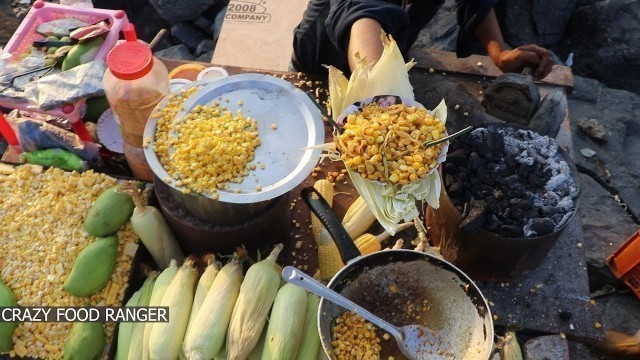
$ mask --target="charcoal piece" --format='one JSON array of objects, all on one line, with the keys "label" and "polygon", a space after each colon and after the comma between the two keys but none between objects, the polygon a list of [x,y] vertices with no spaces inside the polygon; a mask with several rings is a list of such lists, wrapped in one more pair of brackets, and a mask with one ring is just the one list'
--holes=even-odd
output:
[{"label": "charcoal piece", "polygon": [[452,163],[450,163],[447,161],[444,166],[444,173],[447,174],[456,174],[457,172],[456,166]]},{"label": "charcoal piece", "polygon": [[532,202],[527,199],[521,198],[511,198],[509,201],[510,205],[516,209],[520,209],[525,210],[530,208],[531,207],[531,203]]},{"label": "charcoal piece", "polygon": [[513,169],[515,168],[517,164],[516,165],[515,155],[512,154],[505,156],[504,160],[503,160],[508,170],[509,169]]},{"label": "charcoal piece", "polygon": [[446,188],[448,188],[454,183],[454,179],[453,175],[449,174],[446,174],[444,177],[444,184]]},{"label": "charcoal piece", "polygon": [[551,216],[551,218],[555,224],[557,224],[561,222],[565,215],[564,213],[559,213]]},{"label": "charcoal piece", "polygon": [[520,165],[517,169],[517,173],[520,177],[524,179],[528,178],[532,171],[533,171],[534,167],[533,165],[521,164]]},{"label": "charcoal piece", "polygon": [[486,165],[486,160],[483,159],[479,157],[478,153],[472,151],[469,155],[469,168],[474,171]]},{"label": "charcoal piece", "polygon": [[568,321],[571,320],[572,316],[572,313],[570,312],[564,311],[560,311],[559,314],[559,318],[564,321]]},{"label": "charcoal piece", "polygon": [[477,231],[483,227],[486,221],[486,210],[487,212],[486,203],[482,200],[476,200],[470,205],[468,210],[468,214],[463,220],[460,226],[461,229],[466,231],[472,233]]},{"label": "charcoal piece", "polygon": [[487,228],[491,231],[495,231],[501,224],[499,219],[498,218],[495,214],[492,214],[489,219]]},{"label": "charcoal piece", "polygon": [[507,186],[512,189],[516,187],[520,182],[520,181],[517,175],[513,175],[509,176],[505,179],[506,183]]},{"label": "charcoal piece", "polygon": [[512,208],[510,212],[511,217],[517,219],[522,219],[524,214],[526,214],[524,210],[515,208]]},{"label": "charcoal piece", "polygon": [[506,208],[502,213],[502,217],[505,219],[509,219],[511,215],[511,210],[510,208]]},{"label": "charcoal piece", "polygon": [[447,162],[455,165],[458,167],[464,166],[466,167],[467,162],[468,152],[463,149],[458,149],[456,150],[448,153],[447,156]]},{"label": "charcoal piece", "polygon": [[504,198],[504,194],[502,190],[498,189],[493,189],[492,192],[492,196],[497,200],[501,200]]},{"label": "charcoal piece", "polygon": [[463,183],[462,181],[458,181],[451,185],[448,190],[449,196],[452,198],[461,198],[464,190]]},{"label": "charcoal piece", "polygon": [[477,153],[484,159],[489,160],[493,159],[493,152],[488,143],[486,142],[480,142],[482,143],[475,144],[474,148]]},{"label": "charcoal piece", "polygon": [[514,225],[500,225],[497,230],[498,234],[505,237],[522,237],[523,235],[522,228]]},{"label": "charcoal piece", "polygon": [[545,177],[540,176],[538,172],[533,172],[528,176],[528,181],[531,187],[535,188],[539,188],[545,185],[546,181]]},{"label": "charcoal piece", "polygon": [[541,215],[547,216],[552,216],[556,214],[562,213],[564,212],[562,208],[557,206],[550,206],[544,205],[541,209]]},{"label": "charcoal piece", "polygon": [[555,222],[550,218],[547,217],[543,218],[538,218],[530,219],[527,225],[528,229],[529,229],[537,234],[537,236],[543,236],[549,234],[553,232],[555,228]]},{"label": "charcoal piece", "polygon": [[497,158],[497,156],[504,153],[504,135],[501,133],[493,131],[489,131],[486,135],[488,145],[491,150],[492,156],[491,158]]}]

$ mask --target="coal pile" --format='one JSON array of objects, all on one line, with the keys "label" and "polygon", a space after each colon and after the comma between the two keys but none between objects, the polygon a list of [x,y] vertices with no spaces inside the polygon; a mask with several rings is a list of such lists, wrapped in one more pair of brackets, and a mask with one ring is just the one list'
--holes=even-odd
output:
[{"label": "coal pile", "polygon": [[461,228],[469,232],[474,232],[482,228],[502,236],[511,238],[544,236],[558,230],[569,221],[576,209],[576,201],[579,190],[569,166],[558,151],[558,144],[552,139],[528,130],[508,127],[491,127],[479,128],[451,142],[444,170],[444,185],[451,200],[463,217]]}]

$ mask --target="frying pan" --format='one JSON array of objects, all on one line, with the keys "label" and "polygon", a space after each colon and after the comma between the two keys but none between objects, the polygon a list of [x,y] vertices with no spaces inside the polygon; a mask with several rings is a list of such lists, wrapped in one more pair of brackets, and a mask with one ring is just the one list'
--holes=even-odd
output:
[{"label": "frying pan", "polygon": [[[472,280],[452,264],[425,253],[409,250],[386,250],[362,256],[342,225],[339,219],[328,204],[314,188],[308,187],[301,191],[302,198],[327,229],[335,241],[345,265],[329,282],[327,286],[383,319],[399,327],[414,324],[426,326],[433,330],[443,339],[449,343],[457,360],[488,360],[492,353],[494,334],[492,317],[485,298]],[[330,358],[334,350],[331,343],[333,321],[346,310],[328,301],[321,299],[318,311],[318,328],[323,349]],[[378,329],[382,347],[381,358],[407,359],[399,350],[394,339],[384,340],[382,332]]]}]

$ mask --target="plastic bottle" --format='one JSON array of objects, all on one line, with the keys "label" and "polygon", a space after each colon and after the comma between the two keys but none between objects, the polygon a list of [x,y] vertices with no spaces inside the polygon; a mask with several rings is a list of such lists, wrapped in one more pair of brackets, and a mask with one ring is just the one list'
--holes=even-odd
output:
[{"label": "plastic bottle", "polygon": [[147,45],[138,41],[132,24],[124,30],[125,41],[114,47],[107,56],[108,67],[103,79],[107,99],[119,125],[124,142],[125,157],[135,177],[141,180],[152,181],[153,173],[146,161],[142,149],[144,129],[148,119],[156,105],[166,96],[170,93],[168,71],[162,62],[155,58]]}]

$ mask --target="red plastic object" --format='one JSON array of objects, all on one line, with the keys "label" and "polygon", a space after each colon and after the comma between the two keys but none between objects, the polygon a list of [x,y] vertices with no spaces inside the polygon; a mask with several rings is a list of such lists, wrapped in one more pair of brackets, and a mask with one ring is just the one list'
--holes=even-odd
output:
[{"label": "red plastic object", "polygon": [[153,55],[149,47],[142,43],[137,41],[137,37],[134,28],[133,24],[128,24],[125,28],[124,32],[126,41],[118,45],[111,50],[107,57],[107,62],[109,69],[113,75],[121,79],[128,80],[134,80],[142,77],[151,71],[153,67]]},{"label": "red plastic object", "polygon": [[16,151],[20,149],[19,141],[15,133],[11,127],[9,123],[0,111],[0,133],[5,139],[11,147],[12,146]]},{"label": "red plastic object", "polygon": [[640,300],[640,230],[639,230],[629,238],[625,243],[621,245],[619,249],[607,258],[607,263],[614,275],[620,279],[631,288]]}]

